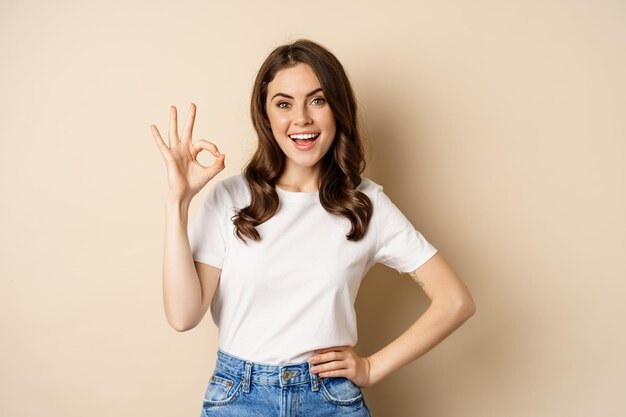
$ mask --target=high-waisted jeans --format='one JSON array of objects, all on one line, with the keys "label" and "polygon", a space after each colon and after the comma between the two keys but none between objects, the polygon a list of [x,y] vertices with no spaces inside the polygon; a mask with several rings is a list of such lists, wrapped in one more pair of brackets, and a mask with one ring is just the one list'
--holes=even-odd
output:
[{"label": "high-waisted jeans", "polygon": [[331,417],[336,416],[371,417],[370,411],[365,402],[361,389],[349,379],[344,377],[320,377],[308,370],[312,365],[306,362],[277,365],[249,361],[227,353],[218,347],[215,370],[209,381],[204,398],[201,417]]}]

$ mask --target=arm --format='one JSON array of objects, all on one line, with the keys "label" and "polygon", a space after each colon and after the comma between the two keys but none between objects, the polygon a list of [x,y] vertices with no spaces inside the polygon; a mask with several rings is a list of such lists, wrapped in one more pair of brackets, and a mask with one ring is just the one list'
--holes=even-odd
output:
[{"label": "arm", "polygon": [[423,355],[443,340],[473,315],[476,309],[474,302],[466,286],[447,263],[438,251],[432,258],[410,274],[431,300],[430,306],[417,320],[414,324],[396,339],[382,349],[367,358],[370,364],[370,385],[374,384],[395,371]]},{"label": "arm", "polygon": [[189,201],[169,198],[166,204],[166,221],[165,248],[163,268],[163,292],[166,317],[171,326],[178,331],[185,331],[195,327],[201,320],[205,314],[215,293],[219,280],[221,269],[201,263],[193,261],[187,230]]},{"label": "arm", "polygon": [[[182,139],[178,134],[177,110],[175,106],[170,106],[170,124],[168,136],[169,146],[165,144],[156,125],[150,125],[156,144],[165,161],[168,175],[169,191],[166,206],[166,224],[163,269],[163,294],[166,317],[171,326],[180,332],[193,328],[200,322],[212,300],[222,270],[215,267],[198,263],[193,260],[187,231],[188,211],[191,199],[218,173],[224,169],[225,155],[220,153],[216,145],[206,140],[201,140],[194,144],[191,139],[195,119],[196,105],[191,103],[187,122],[183,130]],[[198,163],[196,159],[199,153],[206,148],[217,158],[213,164],[207,167]]]}]

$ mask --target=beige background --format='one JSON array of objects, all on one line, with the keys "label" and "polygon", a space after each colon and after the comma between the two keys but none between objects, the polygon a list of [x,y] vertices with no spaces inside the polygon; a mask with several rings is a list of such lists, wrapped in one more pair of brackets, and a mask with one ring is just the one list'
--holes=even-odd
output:
[{"label": "beige background", "polygon": [[[148,128],[152,122],[166,133],[169,105],[176,105],[185,119],[190,101],[199,106],[194,138],[214,141],[227,156],[223,178],[239,173],[256,144],[248,109],[253,78],[264,57],[276,46],[304,35],[327,46],[342,61],[356,89],[368,152],[366,176],[384,185],[387,193],[414,224],[445,256],[469,287],[477,303],[477,314],[433,350],[364,392],[375,417],[473,417],[626,416],[625,250],[626,246],[626,5],[614,0],[389,2],[335,1],[297,2],[106,2],[1,0],[0,5],[0,109],[1,273],[0,416],[199,416],[202,397],[215,360],[217,331],[209,315],[194,330],[180,334],[168,326],[163,312],[161,274],[167,180],[165,166]],[[409,277],[377,264],[367,275],[358,297],[359,337],[357,352],[370,355],[398,336],[428,307],[427,297]],[[200,162],[211,163],[214,158],[204,151]],[[205,190],[193,201],[192,217]]]}]

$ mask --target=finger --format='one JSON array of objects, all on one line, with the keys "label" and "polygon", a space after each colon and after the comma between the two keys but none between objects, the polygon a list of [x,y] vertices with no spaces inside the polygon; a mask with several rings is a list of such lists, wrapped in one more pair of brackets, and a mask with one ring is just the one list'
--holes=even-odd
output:
[{"label": "finger", "polygon": [[329,352],[320,354],[313,359],[311,363],[320,365],[324,364],[328,364],[340,362],[342,363],[345,362],[346,357],[343,354],[336,351]]},{"label": "finger", "polygon": [[194,157],[195,158],[199,152],[203,149],[205,149],[212,153],[216,158],[220,156],[221,154],[218,149],[217,146],[213,143],[203,139],[202,139],[191,145],[193,150],[192,153]]},{"label": "finger", "polygon": [[152,131],[153,136],[158,147],[164,159],[169,152],[169,149],[163,140],[159,132],[157,127],[155,125],[151,124],[150,126]]},{"label": "finger", "polygon": [[328,371],[321,373],[318,374],[319,377],[346,377],[347,379],[346,372],[343,370],[331,370],[333,371]]},{"label": "finger", "polygon": [[318,353],[324,353],[330,351],[336,351],[334,350],[340,351],[345,350],[350,346],[337,346],[333,347],[318,349],[314,350]]},{"label": "finger", "polygon": [[218,151],[216,146],[212,143],[205,140],[202,140],[197,142],[194,146],[202,148],[195,153],[197,155],[201,149],[209,150],[216,158],[215,162],[210,167],[204,167],[212,175],[224,169],[225,165],[224,161],[225,159],[225,154],[222,154]]},{"label": "finger", "polygon": [[318,377],[348,377],[349,373],[347,368],[333,368],[335,369],[330,369],[320,372],[314,372],[316,373]]},{"label": "finger", "polygon": [[316,365],[310,368],[312,372],[321,376],[326,376],[330,372],[336,371],[340,371],[344,372],[348,371],[348,368],[344,362],[340,361],[335,361],[331,362],[327,362],[322,364]]},{"label": "finger", "polygon": [[220,172],[225,168],[225,154],[221,154],[215,161],[212,165],[208,167],[204,167],[206,171],[210,178],[212,178]]},{"label": "finger", "polygon": [[179,141],[177,129],[177,110],[175,106],[170,106],[170,125],[168,139],[170,147],[177,144]]},{"label": "finger", "polygon": [[187,123],[186,122],[182,137],[182,142],[191,142],[193,127],[195,119],[196,109],[196,105],[192,102],[189,108]]},{"label": "finger", "polygon": [[224,169],[225,167],[225,154],[221,154],[216,160],[213,165],[213,166],[208,168],[208,170],[212,173],[217,171],[218,172]]}]

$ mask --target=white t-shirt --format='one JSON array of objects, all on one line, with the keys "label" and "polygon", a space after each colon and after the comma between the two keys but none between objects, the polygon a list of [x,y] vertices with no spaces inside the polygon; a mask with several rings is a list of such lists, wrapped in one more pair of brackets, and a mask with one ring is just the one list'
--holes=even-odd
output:
[{"label": "white t-shirt", "polygon": [[292,192],[276,187],[280,202],[278,210],[270,220],[255,227],[263,239],[257,242],[246,238],[247,246],[237,238],[232,220],[236,209],[249,206],[250,192],[243,173],[210,183],[211,187],[189,228],[189,238],[193,260],[221,268],[220,281],[210,308],[213,320],[219,330],[219,346],[222,350],[250,361],[277,364],[303,362],[315,354],[315,349],[344,345],[354,346],[358,340],[354,303],[363,277],[374,264],[381,263],[402,273],[412,272],[438,252],[397,208],[383,191],[383,187],[364,177],[358,188],[369,197],[373,205],[373,215],[366,234],[360,241],[348,241],[345,236],[350,231],[350,222],[344,217],[328,213],[320,204],[318,192]]}]

